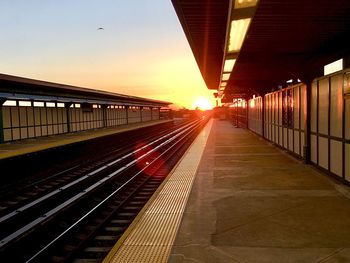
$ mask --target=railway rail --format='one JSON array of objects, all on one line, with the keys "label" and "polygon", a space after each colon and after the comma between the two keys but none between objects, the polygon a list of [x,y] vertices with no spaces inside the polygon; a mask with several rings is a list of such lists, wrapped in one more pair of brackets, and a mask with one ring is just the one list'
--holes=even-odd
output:
[{"label": "railway rail", "polygon": [[[122,136],[107,138],[108,141],[104,140],[98,141],[98,146],[105,145],[102,152],[97,149],[96,143],[88,147],[84,147],[79,151],[77,160],[73,160],[74,156],[70,155],[71,146],[63,152],[59,151],[52,159],[56,159],[57,155],[69,155],[64,160],[68,166],[64,166],[58,171],[52,172],[44,168],[43,170],[33,175],[27,173],[26,168],[27,161],[23,164],[19,163],[9,164],[24,167],[20,172],[25,175],[24,182],[17,182],[13,185],[9,185],[4,193],[0,197],[0,224],[4,215],[11,216],[10,210],[22,212],[20,207],[46,194],[52,195],[55,189],[63,188],[75,179],[95,170],[99,167],[112,161],[120,157],[127,155],[136,145],[132,145],[131,141],[147,143],[158,138],[158,137],[169,133],[173,130],[187,124],[185,123],[175,125],[162,127],[153,127],[150,129],[142,129],[135,132],[128,132],[125,136],[131,140],[126,140]],[[39,166],[46,161],[39,158],[35,161],[29,159],[33,162],[29,166]],[[3,177],[11,177],[14,173],[11,171]],[[93,151],[93,155],[88,153]]]},{"label": "railway rail", "polygon": [[189,145],[206,121],[201,120],[191,122],[176,126],[171,130],[166,130],[156,138],[148,138],[146,142],[130,149],[130,144],[109,155],[93,164],[78,167],[77,176],[69,177],[62,173],[45,182],[48,186],[41,194],[33,194],[34,198],[28,198],[5,210],[0,216],[1,231],[0,246],[1,257],[12,262],[100,262],[140,210],[158,187]]},{"label": "railway rail", "polygon": [[[150,139],[156,134],[167,131],[174,128],[172,122],[161,123],[150,127],[143,127],[133,130],[79,142],[52,148],[29,154],[3,159],[0,160],[0,164],[3,173],[12,175],[1,177],[0,196],[1,201],[5,197],[9,196],[14,191],[17,195],[17,191],[38,184],[41,180],[46,181],[51,178],[48,175],[49,173],[51,177],[60,176],[64,173],[70,172],[78,172],[82,170],[82,165],[89,169],[86,164],[97,165],[98,160],[103,160],[109,156],[112,158],[112,151],[120,155],[125,148],[128,151],[127,147],[130,147],[131,141],[145,140]],[[125,140],[126,137],[130,140]],[[15,200],[10,201],[15,203]]]}]

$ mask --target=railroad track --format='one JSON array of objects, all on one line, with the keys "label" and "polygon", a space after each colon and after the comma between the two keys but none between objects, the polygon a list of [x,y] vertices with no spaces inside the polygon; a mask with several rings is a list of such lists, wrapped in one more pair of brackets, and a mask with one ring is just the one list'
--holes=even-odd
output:
[{"label": "railroad track", "polygon": [[[2,173],[12,175],[10,176],[2,176],[0,188],[0,201],[9,196],[14,189],[17,196],[18,191],[25,187],[37,185],[40,180],[46,181],[49,175],[53,176],[57,175],[60,176],[64,172],[82,170],[81,167],[86,165],[86,163],[93,164],[105,156],[110,156],[112,151],[122,153],[122,148],[126,146],[130,147],[131,141],[124,139],[127,138],[134,141],[143,140],[154,137],[153,134],[157,134],[175,128],[171,121],[166,123],[159,124],[148,127],[144,127],[117,134],[114,134],[89,140],[52,148],[30,154],[18,156],[0,160],[0,165],[2,168]],[[1,205],[0,208],[1,213]]]},{"label": "railroad track", "polygon": [[102,164],[92,170],[88,168],[84,175],[77,177],[72,181],[49,192],[0,217],[1,226],[0,249],[3,258],[13,262],[65,262],[78,261],[90,262],[94,261],[99,262],[103,258],[167,175],[205,122],[200,120],[183,125],[153,140],[128,153]]},{"label": "railroad track", "polygon": [[[0,196],[0,218],[12,210],[16,210],[21,207],[24,203],[28,203],[32,200],[63,186],[77,178],[113,160],[130,152],[130,149],[135,148],[137,145],[131,145],[129,141],[124,139],[122,140],[118,139],[116,143],[113,137],[113,143],[108,143],[103,152],[95,151],[94,155],[89,155],[81,160],[79,164],[75,162],[62,170],[54,172],[53,174],[46,170],[39,172],[39,175],[30,176],[24,171],[21,172],[30,178],[27,178],[24,184],[9,185],[6,190],[7,191]],[[189,123],[183,123],[169,127],[163,128],[162,130],[156,129],[147,129],[137,133],[130,133],[126,135],[131,138],[130,139],[135,142],[142,141],[146,144],[156,139],[160,136],[167,134]],[[5,177],[9,177],[13,173],[8,173]],[[65,160],[69,163],[71,156]],[[34,164],[32,165],[40,165],[40,163]],[[103,140],[100,144],[104,144]]]}]

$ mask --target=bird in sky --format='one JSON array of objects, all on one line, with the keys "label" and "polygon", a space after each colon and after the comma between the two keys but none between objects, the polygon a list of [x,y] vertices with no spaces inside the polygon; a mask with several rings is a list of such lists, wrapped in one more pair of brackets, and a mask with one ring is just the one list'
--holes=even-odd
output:
[{"label": "bird in sky", "polygon": [[96,30],[104,30],[104,28],[102,27],[100,27]]}]

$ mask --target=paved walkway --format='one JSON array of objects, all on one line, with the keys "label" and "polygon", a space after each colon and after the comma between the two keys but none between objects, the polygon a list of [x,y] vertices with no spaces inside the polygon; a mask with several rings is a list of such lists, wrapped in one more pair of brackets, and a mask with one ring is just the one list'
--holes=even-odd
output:
[{"label": "paved walkway", "polygon": [[311,166],[305,165],[249,131],[235,128],[228,122],[215,120],[200,164],[179,231],[168,262],[172,263],[189,262],[213,263],[248,262],[350,262],[350,193],[349,188],[319,172]]}]

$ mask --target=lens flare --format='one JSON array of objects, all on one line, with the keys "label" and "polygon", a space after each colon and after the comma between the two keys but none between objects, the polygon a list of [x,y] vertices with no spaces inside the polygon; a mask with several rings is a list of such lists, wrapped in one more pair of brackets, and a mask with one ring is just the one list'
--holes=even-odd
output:
[{"label": "lens flare", "polygon": [[[134,154],[134,158],[137,160],[136,163],[139,169],[143,169],[143,173],[150,176],[154,175],[154,174],[157,170],[158,169],[167,169],[166,166],[165,162],[161,156],[161,155],[158,150],[153,150],[155,149],[150,146],[144,147],[147,145],[145,142],[139,142],[135,144],[134,151],[136,151]],[[149,151],[153,151],[149,155],[145,156]],[[142,149],[140,148],[145,147]]]}]

